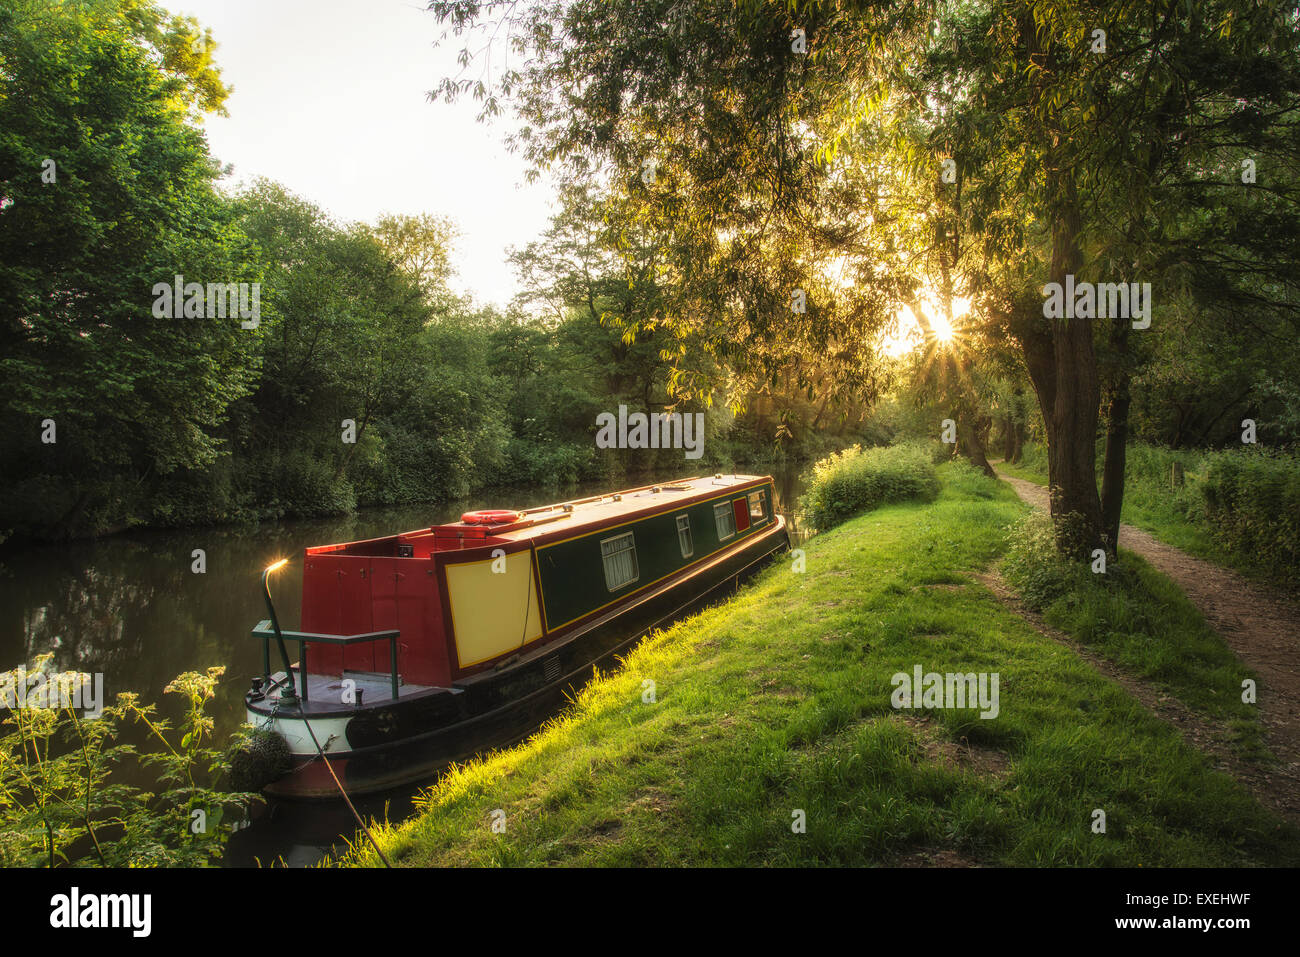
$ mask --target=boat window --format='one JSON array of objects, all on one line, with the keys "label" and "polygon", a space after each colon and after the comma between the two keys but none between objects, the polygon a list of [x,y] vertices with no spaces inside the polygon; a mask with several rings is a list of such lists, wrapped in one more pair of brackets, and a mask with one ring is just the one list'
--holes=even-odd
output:
[{"label": "boat window", "polygon": [[724,541],[734,536],[736,531],[735,517],[730,501],[718,503],[714,507],[715,520],[719,541]]},{"label": "boat window", "polygon": [[608,590],[614,591],[638,579],[639,571],[633,533],[629,532],[601,541],[601,547],[606,581]]},{"label": "boat window", "polygon": [[752,520],[756,522],[764,519],[767,511],[766,506],[766,492],[763,490],[749,494],[749,513]]},{"label": "boat window", "polygon": [[676,517],[677,528],[681,553],[683,558],[690,558],[693,554],[693,542],[689,516],[684,514]]}]

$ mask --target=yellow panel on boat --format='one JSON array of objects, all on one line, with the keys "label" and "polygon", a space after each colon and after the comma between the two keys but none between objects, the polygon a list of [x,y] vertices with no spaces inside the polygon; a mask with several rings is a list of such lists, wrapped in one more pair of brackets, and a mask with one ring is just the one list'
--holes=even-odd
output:
[{"label": "yellow panel on boat", "polygon": [[539,604],[534,581],[531,550],[525,550],[494,559],[447,565],[445,569],[455,642],[460,667],[469,667],[514,651],[541,634]]}]

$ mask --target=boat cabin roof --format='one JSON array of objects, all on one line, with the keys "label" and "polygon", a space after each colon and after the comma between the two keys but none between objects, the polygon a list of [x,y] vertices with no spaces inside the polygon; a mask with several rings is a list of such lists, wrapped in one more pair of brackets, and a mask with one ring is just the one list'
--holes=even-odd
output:
[{"label": "boat cabin roof", "polygon": [[502,510],[499,516],[468,522],[463,519],[476,513],[467,513],[459,521],[370,540],[309,548],[307,554],[342,552],[353,554],[390,555],[400,545],[409,547],[399,550],[399,557],[428,558],[432,552],[449,551],[485,545],[523,541],[559,532],[606,524],[617,519],[655,513],[673,505],[688,505],[771,480],[766,476],[743,474],[716,475],[682,478],[590,497],[521,510]]},{"label": "boat cabin roof", "polygon": [[495,537],[515,541],[540,535],[553,521],[564,520],[567,528],[603,523],[608,520],[659,510],[667,504],[695,502],[765,480],[764,476],[733,474],[687,478],[524,510],[518,522],[505,522],[498,526],[468,525],[463,522],[437,526],[436,530],[461,530],[484,527]]}]

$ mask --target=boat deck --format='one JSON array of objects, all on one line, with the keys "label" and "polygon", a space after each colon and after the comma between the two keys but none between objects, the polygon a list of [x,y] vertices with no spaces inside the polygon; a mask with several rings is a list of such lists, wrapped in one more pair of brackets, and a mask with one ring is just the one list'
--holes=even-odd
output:
[{"label": "boat deck", "polygon": [[[337,711],[343,708],[355,708],[354,704],[344,704],[342,698],[344,690],[343,680],[349,679],[355,682],[355,689],[362,704],[369,704],[392,700],[391,677],[388,673],[366,672],[347,670],[341,675],[322,675],[309,672],[308,676],[306,710],[308,714]],[[460,693],[460,689],[446,688],[417,684],[400,683],[398,691],[399,700],[433,691]],[[273,704],[279,700],[284,673],[281,669],[272,675],[273,690],[267,694],[265,701]],[[295,688],[301,689],[299,671],[295,665],[294,672]]]}]

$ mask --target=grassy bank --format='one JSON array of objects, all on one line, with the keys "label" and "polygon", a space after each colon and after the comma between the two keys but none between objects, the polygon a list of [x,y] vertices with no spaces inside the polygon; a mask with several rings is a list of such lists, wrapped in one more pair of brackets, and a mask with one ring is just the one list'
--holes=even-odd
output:
[{"label": "grassy bank", "polygon": [[1254,677],[1173,581],[1137,555],[1121,548],[1119,561],[1111,564],[1104,576],[1092,573],[1089,563],[1067,563],[1054,550],[1050,519],[1044,511],[1036,510],[1014,526],[1009,537],[1009,553],[1001,569],[1029,607],[1043,613],[1044,621],[1121,666],[1124,671],[1175,697],[1200,714],[1229,729],[1229,738],[1240,755],[1255,760],[1268,759],[1255,705],[1244,703],[1234,689],[1241,689],[1244,678]]},{"label": "grassy bank", "polygon": [[[420,817],[376,834],[393,862],[405,865],[721,865],[892,864],[944,854],[947,862],[1041,865],[1216,865],[1300,863],[1300,839],[1137,702],[1065,648],[1037,634],[972,577],[1004,553],[1007,528],[1025,513],[1012,491],[961,466],[943,466],[938,500],[884,507],[808,541],[804,573],[783,560],[738,597],[642,642],[619,671],[591,684],[568,713],[523,745],[453,772],[429,794]],[[998,672],[1000,713],[985,720],[974,710],[894,710],[892,676],[920,665],[928,672]],[[1106,833],[1093,833],[1094,809],[1106,812]],[[791,829],[800,810],[806,815],[806,834]],[[375,864],[363,849],[349,864]]]}]

